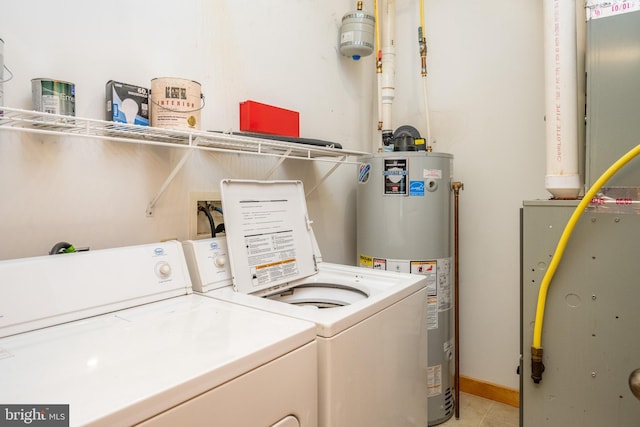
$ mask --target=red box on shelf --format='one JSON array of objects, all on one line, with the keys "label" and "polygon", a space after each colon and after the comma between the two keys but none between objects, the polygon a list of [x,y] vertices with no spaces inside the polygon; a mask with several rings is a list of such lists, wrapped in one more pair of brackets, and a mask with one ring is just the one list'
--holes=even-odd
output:
[{"label": "red box on shelf", "polygon": [[299,112],[293,111],[249,100],[240,103],[240,131],[270,134],[295,137],[299,138]]}]

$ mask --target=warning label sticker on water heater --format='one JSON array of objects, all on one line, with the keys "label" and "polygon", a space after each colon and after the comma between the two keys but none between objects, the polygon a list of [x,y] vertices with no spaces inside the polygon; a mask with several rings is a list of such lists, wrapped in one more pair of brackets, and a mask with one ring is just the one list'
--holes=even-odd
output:
[{"label": "warning label sticker on water heater", "polygon": [[443,258],[432,260],[410,260],[388,259],[362,254],[359,255],[359,266],[367,268],[423,275],[426,279],[426,316],[427,328],[431,330],[439,328],[439,317],[440,313],[448,311],[452,309],[452,304],[453,292],[451,280],[451,265],[450,258]]},{"label": "warning label sticker on water heater", "polygon": [[384,159],[384,167],[383,171],[384,181],[384,195],[395,195],[406,196],[408,191],[408,160],[404,158],[402,159]]},{"label": "warning label sticker on water heater", "polygon": [[442,394],[442,365],[436,365],[432,366],[428,366],[427,371],[427,385],[428,397],[436,396]]}]

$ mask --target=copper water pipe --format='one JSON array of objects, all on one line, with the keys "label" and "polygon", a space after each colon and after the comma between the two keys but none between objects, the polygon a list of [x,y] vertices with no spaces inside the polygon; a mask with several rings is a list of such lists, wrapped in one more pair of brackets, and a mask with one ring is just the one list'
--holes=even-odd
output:
[{"label": "copper water pipe", "polygon": [[452,183],[452,187],[454,192],[454,333],[455,365],[454,369],[455,413],[456,420],[460,418],[460,385],[459,362],[459,354],[460,350],[459,343],[459,236],[458,229],[459,223],[458,219],[459,215],[459,191],[464,189],[464,183],[457,181]]}]

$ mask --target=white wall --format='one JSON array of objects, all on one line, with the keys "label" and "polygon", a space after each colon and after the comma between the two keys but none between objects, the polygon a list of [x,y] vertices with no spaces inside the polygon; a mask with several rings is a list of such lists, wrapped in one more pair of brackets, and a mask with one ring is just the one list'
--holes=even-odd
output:
[{"label": "white wall", "polygon": [[[355,6],[354,0],[240,2],[199,0],[142,2],[118,0],[103,4],[74,0],[58,1],[30,0],[5,4],[0,15],[0,37],[5,40],[5,62],[16,75],[4,88],[7,106],[31,109],[30,78],[46,77],[72,81],[77,84],[77,116],[103,118],[105,81],[112,79],[147,86],[153,77],[176,76],[200,81],[207,101],[202,117],[203,129],[238,130],[238,102],[251,99],[301,111],[301,136],[336,141],[353,150],[369,151],[377,117],[373,117],[374,57],[355,62],[340,56],[336,48],[341,16]],[[542,52],[542,3],[534,0],[425,0],[431,116],[435,150],[454,154],[454,176],[466,186],[460,197],[461,374],[516,389],[519,349],[519,210],[522,200],[549,197],[544,188],[544,114]],[[249,156],[195,153],[158,203],[153,219],[145,216],[146,207],[182,155],[182,150],[0,132],[0,209],[2,242],[0,259],[45,254],[59,239],[98,248],[147,242],[165,238],[188,238],[187,200],[189,191],[213,191],[222,177],[262,178],[274,162]],[[307,199],[325,260],[355,264],[355,166],[343,165]],[[425,132],[417,42],[418,1],[398,0],[396,100],[394,106],[394,127],[410,124]],[[301,178],[310,189],[331,165],[289,160],[272,178]]]},{"label": "white wall", "polygon": [[[370,106],[372,93],[364,89],[373,77],[367,76],[365,64],[356,64],[340,56],[337,48],[340,20],[347,7],[338,1],[308,2],[253,2],[249,9],[244,2],[203,1],[113,2],[101,6],[77,0],[61,1],[55,9],[46,0],[7,3],[0,15],[0,36],[5,42],[5,62],[16,77],[5,85],[5,105],[19,108],[32,109],[30,79],[43,76],[76,83],[76,116],[101,119],[105,116],[105,83],[111,79],[148,87],[153,77],[174,76],[200,81],[207,102],[202,114],[202,130],[238,130],[238,103],[250,98],[301,112],[301,136],[340,142],[348,149],[359,150],[369,137],[369,123],[360,106]],[[0,259],[45,254],[55,242],[62,240],[98,249],[170,238],[188,238],[188,193],[192,191],[217,191],[220,178],[264,178],[276,161],[263,158],[195,152],[158,202],[153,219],[145,217],[145,210],[185,151],[123,144],[1,132],[0,161],[2,234],[4,244],[0,249]],[[355,203],[351,196],[354,187],[355,165],[343,165],[308,199],[312,217],[316,217],[317,235],[329,261],[355,262]],[[271,178],[300,178],[311,189],[332,164],[289,160]],[[346,231],[346,238],[336,239],[328,230]]]},{"label": "white wall", "polygon": [[518,379],[516,372],[519,356],[519,209],[523,199],[548,198],[544,186],[545,162],[544,145],[544,108],[542,34],[542,2],[529,0],[452,2],[444,0],[429,2],[427,27],[430,38],[430,87],[434,134],[438,138],[437,149],[454,154],[454,176],[465,184],[460,196],[460,290],[461,374],[518,389]]}]

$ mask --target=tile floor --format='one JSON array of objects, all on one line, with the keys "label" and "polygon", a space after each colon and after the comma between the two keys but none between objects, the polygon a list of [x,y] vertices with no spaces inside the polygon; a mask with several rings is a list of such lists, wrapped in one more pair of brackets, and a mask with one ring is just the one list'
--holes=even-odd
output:
[{"label": "tile floor", "polygon": [[504,404],[466,393],[460,393],[460,418],[456,420],[455,415],[445,423],[439,425],[443,427],[519,427],[519,409],[509,405]]}]

